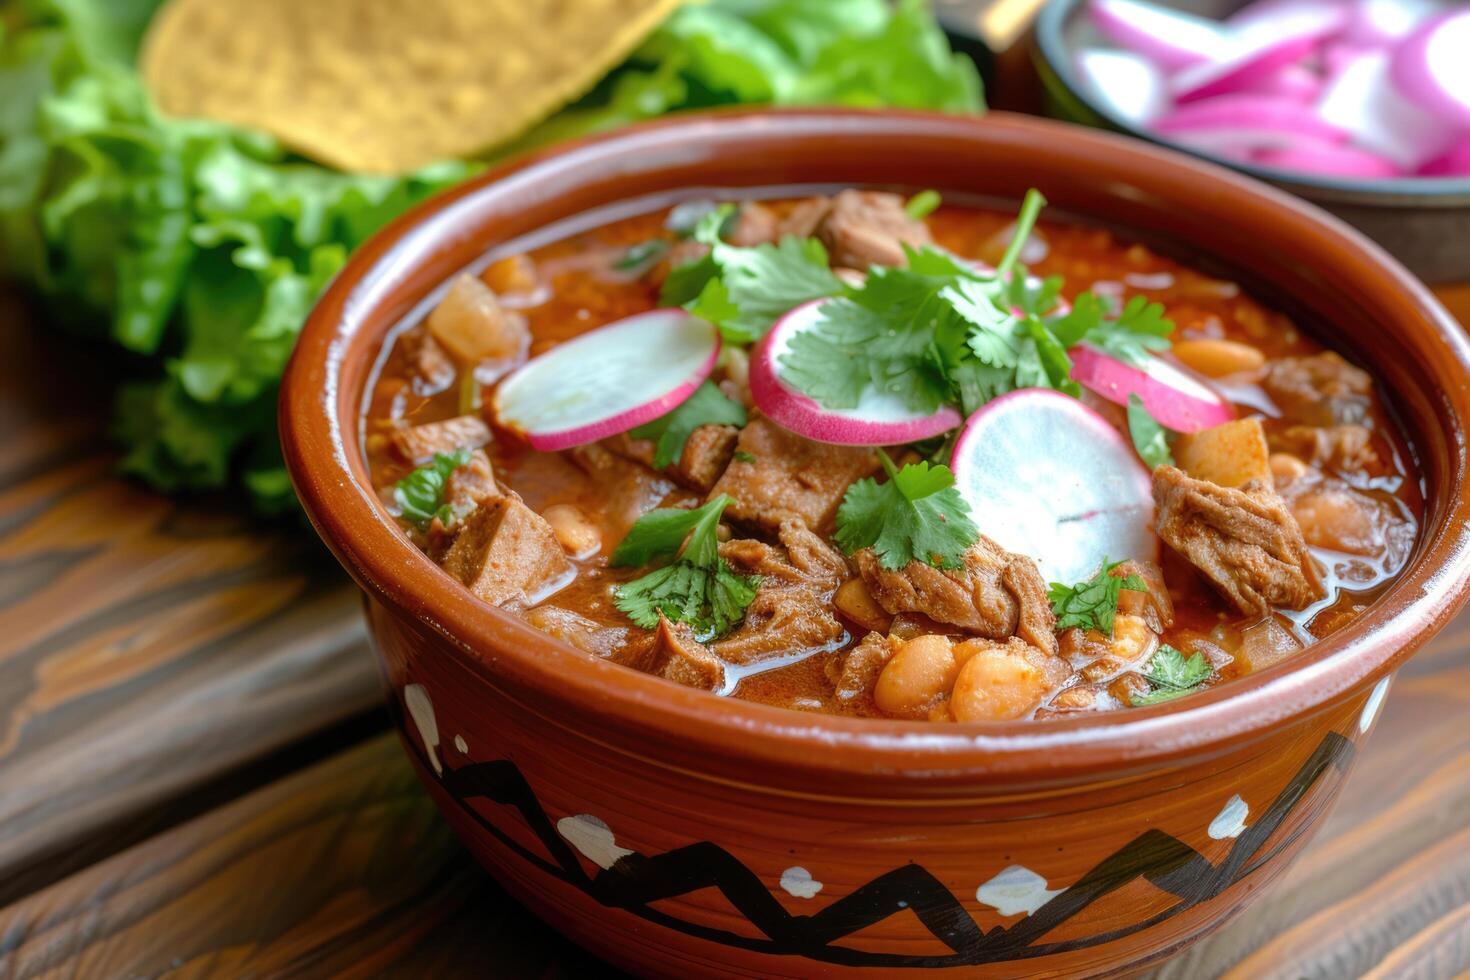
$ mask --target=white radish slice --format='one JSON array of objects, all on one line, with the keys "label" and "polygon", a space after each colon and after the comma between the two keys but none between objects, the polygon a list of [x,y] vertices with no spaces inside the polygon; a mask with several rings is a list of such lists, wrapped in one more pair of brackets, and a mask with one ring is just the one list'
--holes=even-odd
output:
[{"label": "white radish slice", "polygon": [[1460,130],[1470,127],[1470,8],[1461,10],[1432,19],[1413,34],[1395,51],[1392,61],[1392,78],[1400,94],[1441,118],[1444,127]]},{"label": "white radish slice", "polygon": [[991,401],[971,415],[957,440],[951,463],[959,492],[964,496],[981,531],[1008,550],[1034,558],[1047,582],[1077,583],[1095,574],[1103,560],[1156,559],[1159,545],[1151,528],[1154,510],[1150,475],[1127,440],[1104,418],[1075,399],[1053,390],[1032,388],[1013,392]]},{"label": "white radish slice", "polygon": [[1346,13],[1338,5],[1326,6],[1308,2],[1281,6],[1279,12],[1255,22],[1247,21],[1230,35],[1222,56],[1216,60],[1182,69],[1173,79],[1172,92],[1177,101],[1183,103],[1248,88],[1288,65],[1303,60],[1324,40],[1341,31]]},{"label": "white radish slice", "polygon": [[628,317],[573,338],[536,357],[508,376],[496,389],[492,406],[499,425],[522,433],[533,449],[549,452],[587,444],[630,429],[664,415],[686,400],[712,371],[720,350],[720,336],[716,327],[679,309],[660,309]]},{"label": "white radish slice", "polygon": [[959,426],[963,418],[953,407],[945,406],[930,414],[915,412],[895,395],[870,389],[863,394],[858,405],[850,409],[827,409],[783,379],[781,358],[790,350],[791,339],[821,321],[819,310],[826,300],[816,300],[795,308],[780,319],[754,349],[749,368],[749,385],[755,405],[772,421],[794,433],[816,441],[845,445],[884,446],[912,442],[939,435]]},{"label": "white radish slice", "polygon": [[1446,5],[1438,0],[1358,0],[1352,6],[1353,11],[1345,36],[1348,41],[1363,45],[1386,46],[1403,40],[1431,18],[1446,11]]},{"label": "white radish slice", "polygon": [[1157,121],[1152,129],[1159,134],[1170,136],[1197,136],[1203,141],[1234,145],[1284,145],[1303,137],[1326,141],[1343,141],[1350,133],[1345,127],[1322,118],[1314,108],[1289,99],[1259,94],[1232,94],[1180,106]]},{"label": "white radish slice", "polygon": [[1137,54],[1119,50],[1094,48],[1078,51],[1075,68],[1096,101],[1116,118],[1135,126],[1144,126],[1158,116],[1168,102],[1164,75],[1153,62]]},{"label": "white radish slice", "polygon": [[1281,170],[1321,175],[1371,179],[1384,179],[1402,176],[1403,171],[1389,159],[1356,147],[1323,143],[1313,144],[1303,141],[1300,145],[1262,149],[1253,154],[1253,162]]},{"label": "white radish slice", "polygon": [[1219,23],[1180,11],[1137,0],[1091,0],[1088,10],[1092,21],[1100,33],[1115,44],[1144,56],[1168,71],[1207,61],[1218,55],[1225,43],[1226,35]]},{"label": "white radish slice", "polygon": [[1460,141],[1443,155],[1423,166],[1419,172],[1422,176],[1445,177],[1470,176],[1470,136],[1465,136]]},{"label": "white radish slice", "polygon": [[1234,420],[1235,413],[1231,405],[1218,393],[1181,368],[1159,358],[1150,356],[1146,368],[1134,367],[1088,344],[1082,344],[1070,350],[1074,380],[1112,403],[1127,406],[1130,395],[1137,394],[1150,414],[1164,427],[1180,432],[1193,432]]},{"label": "white radish slice", "polygon": [[1346,65],[1329,85],[1317,110],[1325,122],[1351,130],[1355,145],[1389,159],[1405,170],[1415,170],[1447,149],[1453,138],[1452,130],[1443,121],[1399,93],[1392,81],[1389,56],[1386,52],[1373,52],[1361,55]]}]

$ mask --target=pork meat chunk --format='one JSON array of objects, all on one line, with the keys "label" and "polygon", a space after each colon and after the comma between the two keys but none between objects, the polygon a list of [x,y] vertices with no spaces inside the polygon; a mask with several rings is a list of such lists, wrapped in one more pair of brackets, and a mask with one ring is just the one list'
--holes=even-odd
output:
[{"label": "pork meat chunk", "polygon": [[872,598],[891,614],[920,613],[932,619],[992,639],[1001,640],[1015,635],[1046,653],[1056,654],[1055,622],[1043,579],[1032,558],[1008,552],[984,536],[964,554],[961,568],[942,570],[916,560],[897,570],[884,569],[872,549],[863,549],[855,556],[860,574]]},{"label": "pork meat chunk", "polygon": [[389,444],[393,452],[405,463],[421,464],[429,461],[438,453],[452,453],[462,449],[477,449],[489,443],[492,437],[490,429],[479,415],[464,415],[448,419],[398,429],[389,435]]},{"label": "pork meat chunk", "polygon": [[780,234],[818,238],[827,249],[832,267],[865,270],[871,266],[899,266],[905,263],[904,245],[921,246],[933,242],[925,222],[910,217],[904,209],[905,199],[897,194],[852,190],[844,190],[834,196],[809,199],[798,204],[782,224]]},{"label": "pork meat chunk", "polygon": [[825,593],[832,593],[850,574],[848,563],[841,553],[812,531],[799,519],[784,521],[778,529],[779,548],[754,539],[733,539],[719,545],[720,556],[739,574],[756,575],[794,585],[805,585]]},{"label": "pork meat chunk", "polygon": [[1257,481],[1237,490],[1194,479],[1167,464],[1155,470],[1153,481],[1157,530],[1162,539],[1206,575],[1221,593],[1246,614],[1266,615],[1273,607],[1303,609],[1326,594],[1296,519],[1276,492]]},{"label": "pork meat chunk", "polygon": [[480,598],[494,605],[521,607],[533,605],[565,583],[573,572],[549,524],[513,493],[485,501],[464,520],[444,558],[443,568],[462,582]]},{"label": "pork meat chunk", "polygon": [[834,615],[828,597],[807,585],[792,585],[775,578],[767,578],[762,581],[739,626],[724,638],[712,644],[713,652],[726,662],[742,665],[755,663],[785,654],[828,648],[846,641],[848,633]]},{"label": "pork meat chunk", "polygon": [[[707,424],[698,427],[689,435],[679,460],[662,471],[681,486],[701,492],[708,492],[718,480],[734,454],[740,430],[735,425]],[[625,433],[604,440],[607,449],[620,456],[653,468],[656,448],[654,441],[649,439],[637,439]]]},{"label": "pork meat chunk", "polygon": [[870,632],[856,646],[832,657],[825,665],[827,677],[832,684],[835,698],[845,705],[870,704],[873,690],[882,671],[895,652],[897,643],[881,632]]},{"label": "pork meat chunk", "polygon": [[808,527],[821,532],[831,526],[844,493],[853,482],[874,472],[880,466],[876,455],[871,449],[818,443],[788,432],[757,413],[740,433],[735,456],[711,490],[710,498],[728,493],[735,502],[726,510],[726,517],[775,533],[784,521],[799,519]]},{"label": "pork meat chunk", "polygon": [[501,496],[503,492],[496,481],[491,461],[483,450],[475,450],[465,464],[455,469],[446,480],[443,499],[450,512],[445,518],[435,514],[426,531],[426,542],[429,554],[435,561],[442,561],[461,527],[461,521],[484,501]]},{"label": "pork meat chunk", "polygon": [[1328,351],[1313,356],[1281,358],[1268,363],[1262,384],[1286,417],[1294,421],[1315,426],[1361,423],[1367,415],[1372,387],[1372,377],[1334,352]]},{"label": "pork meat chunk", "polygon": [[667,679],[686,686],[716,691],[725,685],[725,670],[723,661],[696,639],[691,627],[683,623],[673,623],[661,614],[652,652],[652,671]]}]

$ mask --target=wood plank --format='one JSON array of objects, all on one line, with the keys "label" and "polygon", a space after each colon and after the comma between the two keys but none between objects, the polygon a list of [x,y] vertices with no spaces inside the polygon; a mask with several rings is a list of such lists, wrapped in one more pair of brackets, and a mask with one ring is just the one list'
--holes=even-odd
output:
[{"label": "wood plank", "polygon": [[159,804],[376,706],[380,697],[375,665],[364,645],[355,590],[305,527],[262,528],[233,502],[169,501],[117,476],[103,433],[107,402],[96,357],[79,343],[44,340],[14,295],[0,295],[0,901],[6,901],[159,828]]},{"label": "wood plank", "polygon": [[[105,963],[109,974],[277,974],[471,977],[487,975],[585,975],[601,969],[510,901],[472,862],[444,828],[394,740],[385,735],[162,835],[0,911],[0,978],[90,974]],[[1379,971],[1383,976],[1446,976],[1470,965],[1465,926],[1470,873],[1470,734],[1461,719],[1470,694],[1470,621],[1467,615],[1400,674],[1376,730],[1331,819],[1275,892],[1226,929],[1156,973],[1157,977],[1337,978]]]}]

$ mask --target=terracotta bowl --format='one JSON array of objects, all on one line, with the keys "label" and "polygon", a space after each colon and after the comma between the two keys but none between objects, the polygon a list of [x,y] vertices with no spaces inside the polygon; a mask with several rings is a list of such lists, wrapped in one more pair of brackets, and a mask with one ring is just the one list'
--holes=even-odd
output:
[{"label": "terracotta bowl", "polygon": [[[1229,919],[1283,871],[1324,819],[1398,668],[1466,599],[1470,544],[1466,451],[1470,430],[1470,345],[1425,289],[1374,244],[1320,211],[1261,184],[1176,153],[1063,124],[994,114],[982,120],[895,113],[808,111],[684,117],[581,143],[495,171],[438,198],[386,229],[353,258],[309,319],[282,390],[284,448],[299,494],[320,534],[365,591],[367,619],[405,745],[431,794],[474,856],[535,912],[596,954],[637,973],[676,977],[823,975],[897,967],[1001,976],[1117,974],[1160,961]],[[503,243],[595,209],[637,210],[722,188],[858,183],[1017,199],[1034,184],[1061,210],[1229,273],[1374,370],[1418,455],[1428,503],[1422,539],[1398,584],[1348,627],[1285,664],[1173,705],[1052,722],[941,726],[809,715],[712,696],[598,660],[480,602],[407,543],[371,490],[360,441],[359,408],[386,332],[421,308],[449,276]]]}]

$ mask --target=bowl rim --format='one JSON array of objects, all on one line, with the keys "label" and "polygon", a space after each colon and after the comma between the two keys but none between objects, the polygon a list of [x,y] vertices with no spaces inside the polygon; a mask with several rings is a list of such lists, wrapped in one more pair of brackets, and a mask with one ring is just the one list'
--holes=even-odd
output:
[{"label": "bowl rim", "polygon": [[1195,158],[1098,131],[1042,119],[992,112],[983,119],[918,112],[846,109],[757,109],[676,116],[564,144],[503,165],[439,194],[392,222],[355,253],[313,309],[282,381],[280,421],[283,449],[294,486],[320,536],[369,595],[442,638],[462,669],[541,706],[551,723],[565,725],[570,711],[597,737],[650,758],[707,759],[729,779],[749,778],[753,762],[784,773],[788,791],[801,792],[802,779],[867,777],[864,788],[1036,783],[1085,778],[1090,771],[1137,772],[1267,736],[1294,718],[1320,711],[1387,675],[1449,620],[1470,594],[1470,469],[1464,453],[1470,421],[1470,383],[1439,387],[1431,409],[1445,430],[1444,493],[1429,501],[1416,555],[1385,594],[1348,626],[1284,663],[1170,705],[1062,719],[946,725],[819,715],[711,695],[596,658],[480,601],[404,538],[368,482],[357,440],[360,398],[340,384],[344,364],[377,357],[386,324],[356,350],[351,342],[370,317],[384,281],[424,280],[426,293],[448,277],[424,275],[425,250],[454,239],[462,211],[560,179],[592,180],[591,175],[676,151],[687,162],[725,140],[810,141],[823,137],[888,141],[932,139],[1105,161],[1107,173],[1136,173],[1135,195],[1187,187],[1251,206],[1254,221],[1281,214],[1274,231],[1294,235],[1293,246],[1332,250],[1345,275],[1402,306],[1408,342],[1440,382],[1470,375],[1470,341],[1424,286],[1364,236],[1305,201]]},{"label": "bowl rim", "polygon": [[[1066,39],[1066,25],[1079,14],[1086,0],[1051,0],[1042,8],[1035,25],[1035,50],[1040,61],[1074,99],[1116,131],[1268,181],[1339,203],[1391,206],[1470,207],[1470,177],[1345,178],[1310,174],[1238,161],[1172,140],[1126,121],[1092,98],[1073,70],[1072,50]],[[1459,199],[1447,204],[1445,198]]]}]

